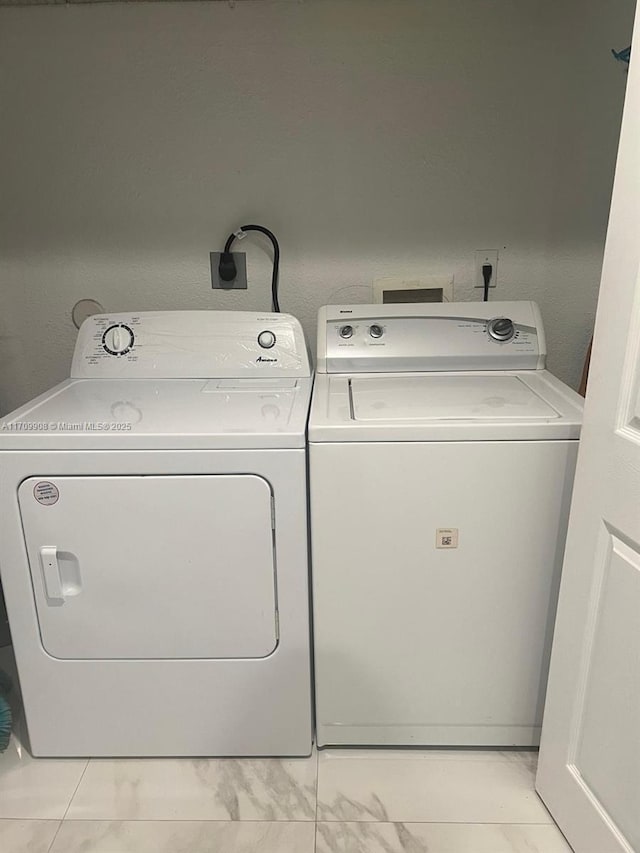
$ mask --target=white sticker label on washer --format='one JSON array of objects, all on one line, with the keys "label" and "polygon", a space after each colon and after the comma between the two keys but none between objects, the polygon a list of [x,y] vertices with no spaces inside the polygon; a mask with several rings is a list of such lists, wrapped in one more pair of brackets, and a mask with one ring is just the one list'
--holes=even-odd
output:
[{"label": "white sticker label on washer", "polygon": [[59,499],[59,491],[56,485],[48,481],[40,481],[35,486],[33,491],[36,500],[43,505],[54,505]]},{"label": "white sticker label on washer", "polygon": [[436,530],[436,548],[441,549],[450,549],[458,547],[458,528],[440,528]]}]

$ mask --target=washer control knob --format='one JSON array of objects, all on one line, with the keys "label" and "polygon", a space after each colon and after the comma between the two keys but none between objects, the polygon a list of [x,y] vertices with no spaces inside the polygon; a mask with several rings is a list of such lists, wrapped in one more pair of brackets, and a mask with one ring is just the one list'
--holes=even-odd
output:
[{"label": "washer control knob", "polygon": [[104,333],[102,337],[102,344],[105,351],[111,355],[121,356],[129,352],[133,346],[134,342],[134,333],[126,324],[117,324],[109,327]]},{"label": "washer control knob", "polygon": [[383,327],[377,324],[374,324],[369,327],[369,332],[371,337],[376,339],[382,337],[384,333]]},{"label": "washer control knob", "polygon": [[257,341],[260,347],[264,349],[270,349],[275,345],[276,341],[276,336],[271,330],[265,330],[260,332],[257,338]]},{"label": "washer control knob", "polygon": [[340,328],[339,333],[342,338],[347,339],[352,338],[354,330],[353,326],[349,325],[345,325]]},{"label": "washer control knob", "polygon": [[508,318],[497,318],[490,321],[488,325],[488,332],[490,337],[497,341],[504,342],[509,340],[515,335],[515,328],[512,320]]}]

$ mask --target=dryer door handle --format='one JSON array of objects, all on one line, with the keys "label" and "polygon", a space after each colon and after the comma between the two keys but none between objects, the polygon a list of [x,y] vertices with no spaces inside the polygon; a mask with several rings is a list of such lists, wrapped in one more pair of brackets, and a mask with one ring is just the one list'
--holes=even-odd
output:
[{"label": "dryer door handle", "polygon": [[53,602],[64,602],[64,597],[56,546],[42,546],[40,549],[40,558],[42,569],[45,592],[48,599]]}]

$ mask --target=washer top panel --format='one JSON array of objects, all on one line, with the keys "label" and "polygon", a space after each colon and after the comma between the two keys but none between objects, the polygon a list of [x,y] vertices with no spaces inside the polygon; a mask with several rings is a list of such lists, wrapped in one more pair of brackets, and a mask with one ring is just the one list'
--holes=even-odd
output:
[{"label": "washer top panel", "polygon": [[310,443],[343,442],[560,440],[579,438],[582,419],[583,402],[580,396],[546,370],[528,370],[497,373],[492,371],[411,374],[335,375],[316,376],[309,426]]}]

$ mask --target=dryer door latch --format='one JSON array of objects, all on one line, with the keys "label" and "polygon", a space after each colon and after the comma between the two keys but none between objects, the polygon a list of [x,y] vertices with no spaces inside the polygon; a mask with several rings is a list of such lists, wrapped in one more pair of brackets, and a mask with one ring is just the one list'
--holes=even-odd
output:
[{"label": "dryer door latch", "polygon": [[42,568],[45,591],[47,598],[51,601],[64,602],[64,597],[57,555],[57,550],[56,546],[44,546],[40,548],[40,559]]}]

